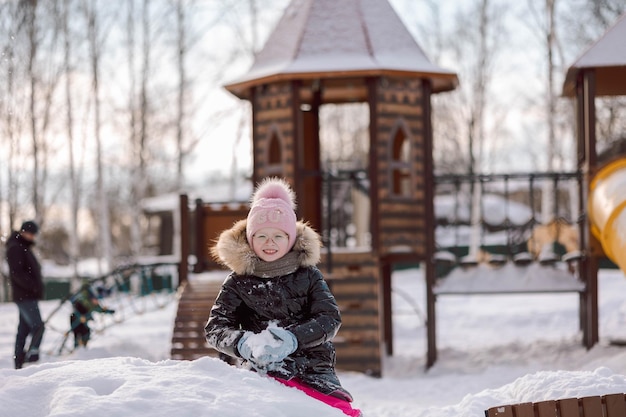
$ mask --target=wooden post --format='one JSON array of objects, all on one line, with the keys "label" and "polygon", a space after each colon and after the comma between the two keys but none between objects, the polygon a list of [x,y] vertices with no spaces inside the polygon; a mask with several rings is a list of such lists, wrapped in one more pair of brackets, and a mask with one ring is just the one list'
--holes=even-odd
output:
[{"label": "wooden post", "polygon": [[[595,100],[595,75],[594,70],[585,70],[580,72],[577,81],[577,119],[579,168],[584,176],[581,182],[579,202],[581,213],[587,213],[587,206],[590,183],[597,169],[596,147]],[[584,221],[580,223],[580,229],[581,246],[585,255],[581,262],[581,276],[586,284],[586,290],[581,301],[583,336],[583,344],[589,349],[599,341],[598,326],[598,280],[599,254],[595,247],[596,243],[590,232],[589,219],[587,215]]]},{"label": "wooden post", "polygon": [[431,118],[431,99],[432,87],[430,81],[424,79],[423,84],[423,100],[424,146],[425,182],[424,213],[426,228],[425,233],[426,237],[425,270],[427,309],[427,356],[426,369],[430,368],[435,362],[437,358],[435,306],[436,299],[433,290],[435,283],[435,269],[434,265],[435,243],[435,221],[434,204],[435,184],[432,141],[433,137]]},{"label": "wooden post", "polygon": [[195,253],[197,260],[194,266],[194,273],[199,273],[205,271],[205,260],[204,253],[206,252],[205,247],[204,213],[203,201],[199,199],[194,200],[196,204],[195,211],[194,225],[195,233]]},{"label": "wooden post", "polygon": [[381,262],[382,299],[382,320],[384,340],[386,349],[386,354],[390,356],[393,355],[393,338],[392,315],[392,304],[391,297],[392,287],[391,282],[392,270],[392,266],[390,262],[384,259]]},{"label": "wooden post", "polygon": [[179,272],[179,285],[187,281],[188,277],[188,267],[189,245],[189,219],[188,196],[182,193],[179,197],[180,234],[180,251]]},{"label": "wooden post", "polygon": [[380,241],[379,243],[380,234],[378,218],[380,209],[379,204],[380,200],[379,195],[379,172],[377,152],[378,142],[378,116],[379,118],[377,91],[380,78],[370,78],[366,79],[368,91],[368,100],[370,116],[369,137],[370,142],[368,175],[370,182],[370,204],[371,208],[370,221],[370,230],[372,251],[376,254],[380,254]]}]

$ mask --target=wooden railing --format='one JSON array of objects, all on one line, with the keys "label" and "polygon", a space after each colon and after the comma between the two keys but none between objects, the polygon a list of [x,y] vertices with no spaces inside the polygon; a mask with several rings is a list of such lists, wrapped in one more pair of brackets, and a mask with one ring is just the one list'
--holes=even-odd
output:
[{"label": "wooden railing", "polygon": [[626,394],[621,393],[599,396],[594,396],[543,401],[533,403],[531,402],[493,407],[485,411],[485,417],[626,417]]}]

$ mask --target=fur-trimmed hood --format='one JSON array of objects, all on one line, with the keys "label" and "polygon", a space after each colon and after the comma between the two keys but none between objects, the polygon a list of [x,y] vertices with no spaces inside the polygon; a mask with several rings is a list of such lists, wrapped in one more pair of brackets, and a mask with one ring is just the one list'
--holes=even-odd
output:
[{"label": "fur-trimmed hood", "polygon": [[[246,237],[246,228],[247,220],[240,220],[233,225],[233,227],[222,232],[217,240],[215,245],[210,249],[210,253],[217,262],[227,267],[237,274],[242,275],[247,275],[253,273],[255,265],[260,261],[249,244]],[[301,267],[316,266],[320,260],[322,243],[320,235],[307,223],[299,221],[296,224],[296,241],[291,251],[299,253],[298,259]]]}]

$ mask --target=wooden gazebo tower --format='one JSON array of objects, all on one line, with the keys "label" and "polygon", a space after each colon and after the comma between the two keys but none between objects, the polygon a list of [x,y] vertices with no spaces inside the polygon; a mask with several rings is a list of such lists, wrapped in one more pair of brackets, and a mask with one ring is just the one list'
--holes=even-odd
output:
[{"label": "wooden gazebo tower", "polygon": [[[369,184],[371,252],[366,254],[333,254],[333,271],[325,271],[331,282],[339,302],[342,291],[335,283],[370,279],[367,293],[351,297],[372,300],[367,310],[378,310],[376,321],[381,322],[388,353],[392,352],[391,335],[390,287],[391,266],[397,262],[417,262],[429,259],[433,251],[433,191],[431,94],[453,90],[458,82],[457,75],[431,63],[386,0],[294,0],[288,7],[248,72],[225,87],[228,91],[252,103],[253,179],[255,183],[267,176],[282,176],[291,183],[298,196],[298,217],[308,220],[318,231],[322,226],[322,183],[319,134],[320,128],[319,109],[322,104],[333,103],[364,102],[369,104]],[[361,335],[351,339],[364,341]]]},{"label": "wooden gazebo tower", "polygon": [[[298,217],[306,220],[320,232],[323,226],[323,176],[320,158],[320,108],[323,104],[360,102],[369,104],[369,157],[367,174],[371,245],[367,251],[338,251],[332,253],[332,264],[324,262],[320,265],[342,311],[342,326],[335,340],[338,368],[380,375],[383,345],[392,354],[390,287],[392,264],[399,262],[418,262],[432,258],[434,242],[431,94],[453,90],[458,82],[456,74],[439,68],[428,60],[387,0],[293,0],[247,73],[225,86],[229,92],[252,103],[253,183],[269,176],[281,176],[291,183],[298,197]],[[197,208],[196,229],[206,235],[213,234],[208,218],[219,214],[206,207],[207,212]],[[196,273],[210,264],[199,258]],[[200,242],[203,247],[213,236],[209,236]],[[201,247],[197,253],[207,252]]]}]

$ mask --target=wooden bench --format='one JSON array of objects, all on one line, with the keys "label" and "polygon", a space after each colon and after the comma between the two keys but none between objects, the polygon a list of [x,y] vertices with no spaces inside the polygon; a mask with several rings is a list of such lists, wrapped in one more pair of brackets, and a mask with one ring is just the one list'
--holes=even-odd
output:
[{"label": "wooden bench", "polygon": [[492,407],[485,411],[485,417],[626,417],[626,394],[620,393],[600,396],[594,396],[543,401],[534,403],[530,402],[517,404]]}]

